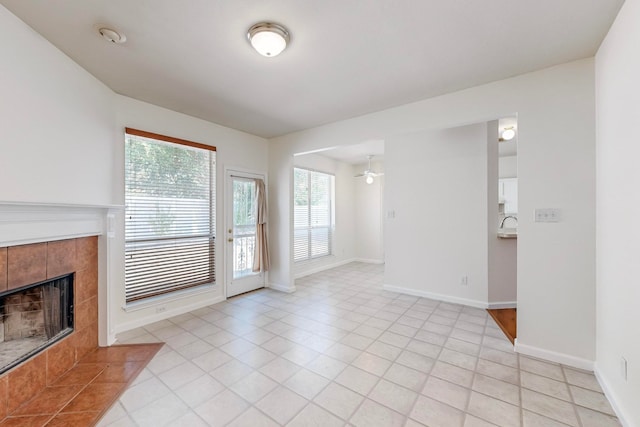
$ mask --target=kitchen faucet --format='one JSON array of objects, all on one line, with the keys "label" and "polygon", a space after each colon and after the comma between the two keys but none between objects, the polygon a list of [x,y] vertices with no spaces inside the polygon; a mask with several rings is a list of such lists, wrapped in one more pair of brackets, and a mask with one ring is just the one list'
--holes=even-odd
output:
[{"label": "kitchen faucet", "polygon": [[515,220],[516,222],[516,227],[517,225],[517,217],[509,215],[510,216],[506,216],[502,221],[499,228],[502,229],[504,226],[505,221],[509,218],[511,218]]}]

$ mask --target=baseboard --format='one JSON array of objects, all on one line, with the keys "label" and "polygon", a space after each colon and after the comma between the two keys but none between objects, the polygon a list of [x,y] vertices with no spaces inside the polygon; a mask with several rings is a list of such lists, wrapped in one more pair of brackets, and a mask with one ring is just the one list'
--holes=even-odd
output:
[{"label": "baseboard", "polygon": [[296,273],[294,276],[295,279],[304,277],[320,272],[354,262],[358,260],[355,258],[351,258],[346,260],[336,262],[328,264],[323,264],[300,273]]},{"label": "baseboard", "polygon": [[487,309],[487,304],[486,302],[457,297],[448,295],[429,292],[408,288],[389,285],[383,285],[383,289],[389,291],[415,296],[423,297],[435,300],[457,304],[465,305],[483,309]]},{"label": "baseboard", "polygon": [[281,284],[278,284],[272,283],[266,286],[269,288],[278,291],[288,293],[292,293],[296,291],[296,289],[295,285],[289,286],[279,285]]},{"label": "baseboard", "polygon": [[226,300],[224,296],[219,296],[214,298],[178,307],[159,313],[154,313],[135,320],[118,325],[114,328],[116,334],[128,331],[136,328],[145,326],[155,322],[163,320],[201,308],[221,302]]},{"label": "baseboard", "polygon": [[372,264],[384,264],[385,262],[384,260],[378,259],[370,259],[360,258],[356,258],[352,261],[358,262]]},{"label": "baseboard", "polygon": [[595,362],[591,360],[586,359],[533,346],[519,343],[517,337],[514,345],[514,350],[518,353],[554,362],[584,370],[593,371]]},{"label": "baseboard", "polygon": [[632,425],[624,415],[624,412],[617,402],[616,396],[612,388],[601,373],[596,362],[594,372],[595,376],[602,389],[618,418],[623,427],[632,427]]},{"label": "baseboard", "polygon": [[489,309],[502,309],[513,308],[517,308],[517,302],[515,301],[507,301],[503,302],[499,302],[489,303],[487,307]]}]

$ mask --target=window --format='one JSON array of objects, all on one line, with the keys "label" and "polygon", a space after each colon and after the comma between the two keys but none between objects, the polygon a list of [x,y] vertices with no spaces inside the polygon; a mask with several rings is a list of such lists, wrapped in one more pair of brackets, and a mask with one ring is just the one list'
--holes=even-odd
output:
[{"label": "window", "polygon": [[294,261],[298,262],[332,254],[333,226],[333,210],[334,176],[324,173],[298,168],[294,168]]},{"label": "window", "polygon": [[215,240],[215,147],[127,128],[125,138],[125,288],[127,303],[138,300],[196,286],[215,282],[214,250]]}]

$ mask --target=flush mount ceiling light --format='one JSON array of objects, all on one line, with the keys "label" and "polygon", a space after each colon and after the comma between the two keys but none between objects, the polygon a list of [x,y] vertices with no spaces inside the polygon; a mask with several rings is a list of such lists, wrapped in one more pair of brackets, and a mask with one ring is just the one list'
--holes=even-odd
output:
[{"label": "flush mount ceiling light", "polygon": [[281,53],[286,47],[290,39],[289,32],[283,27],[277,24],[265,22],[254,24],[248,31],[247,36],[251,44],[257,52],[266,57],[274,57]]},{"label": "flush mount ceiling light", "polygon": [[115,30],[109,28],[103,27],[98,29],[101,36],[106,40],[113,43],[117,44],[121,44],[126,41],[126,37],[124,34],[120,33]]},{"label": "flush mount ceiling light", "polygon": [[508,141],[512,140],[515,136],[516,132],[513,126],[509,127],[507,127],[502,131],[501,135],[500,140],[504,141]]}]

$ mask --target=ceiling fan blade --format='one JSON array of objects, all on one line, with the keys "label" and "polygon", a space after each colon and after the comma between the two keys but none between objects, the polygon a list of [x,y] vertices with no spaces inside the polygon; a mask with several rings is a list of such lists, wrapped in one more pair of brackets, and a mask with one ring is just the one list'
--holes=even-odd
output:
[{"label": "ceiling fan blade", "polygon": [[378,172],[373,172],[370,174],[376,177],[379,176],[383,176],[384,174],[384,172],[376,173]]},{"label": "ceiling fan blade", "polygon": [[354,175],[354,177],[363,177],[366,175],[364,174],[357,174],[359,175]]}]

